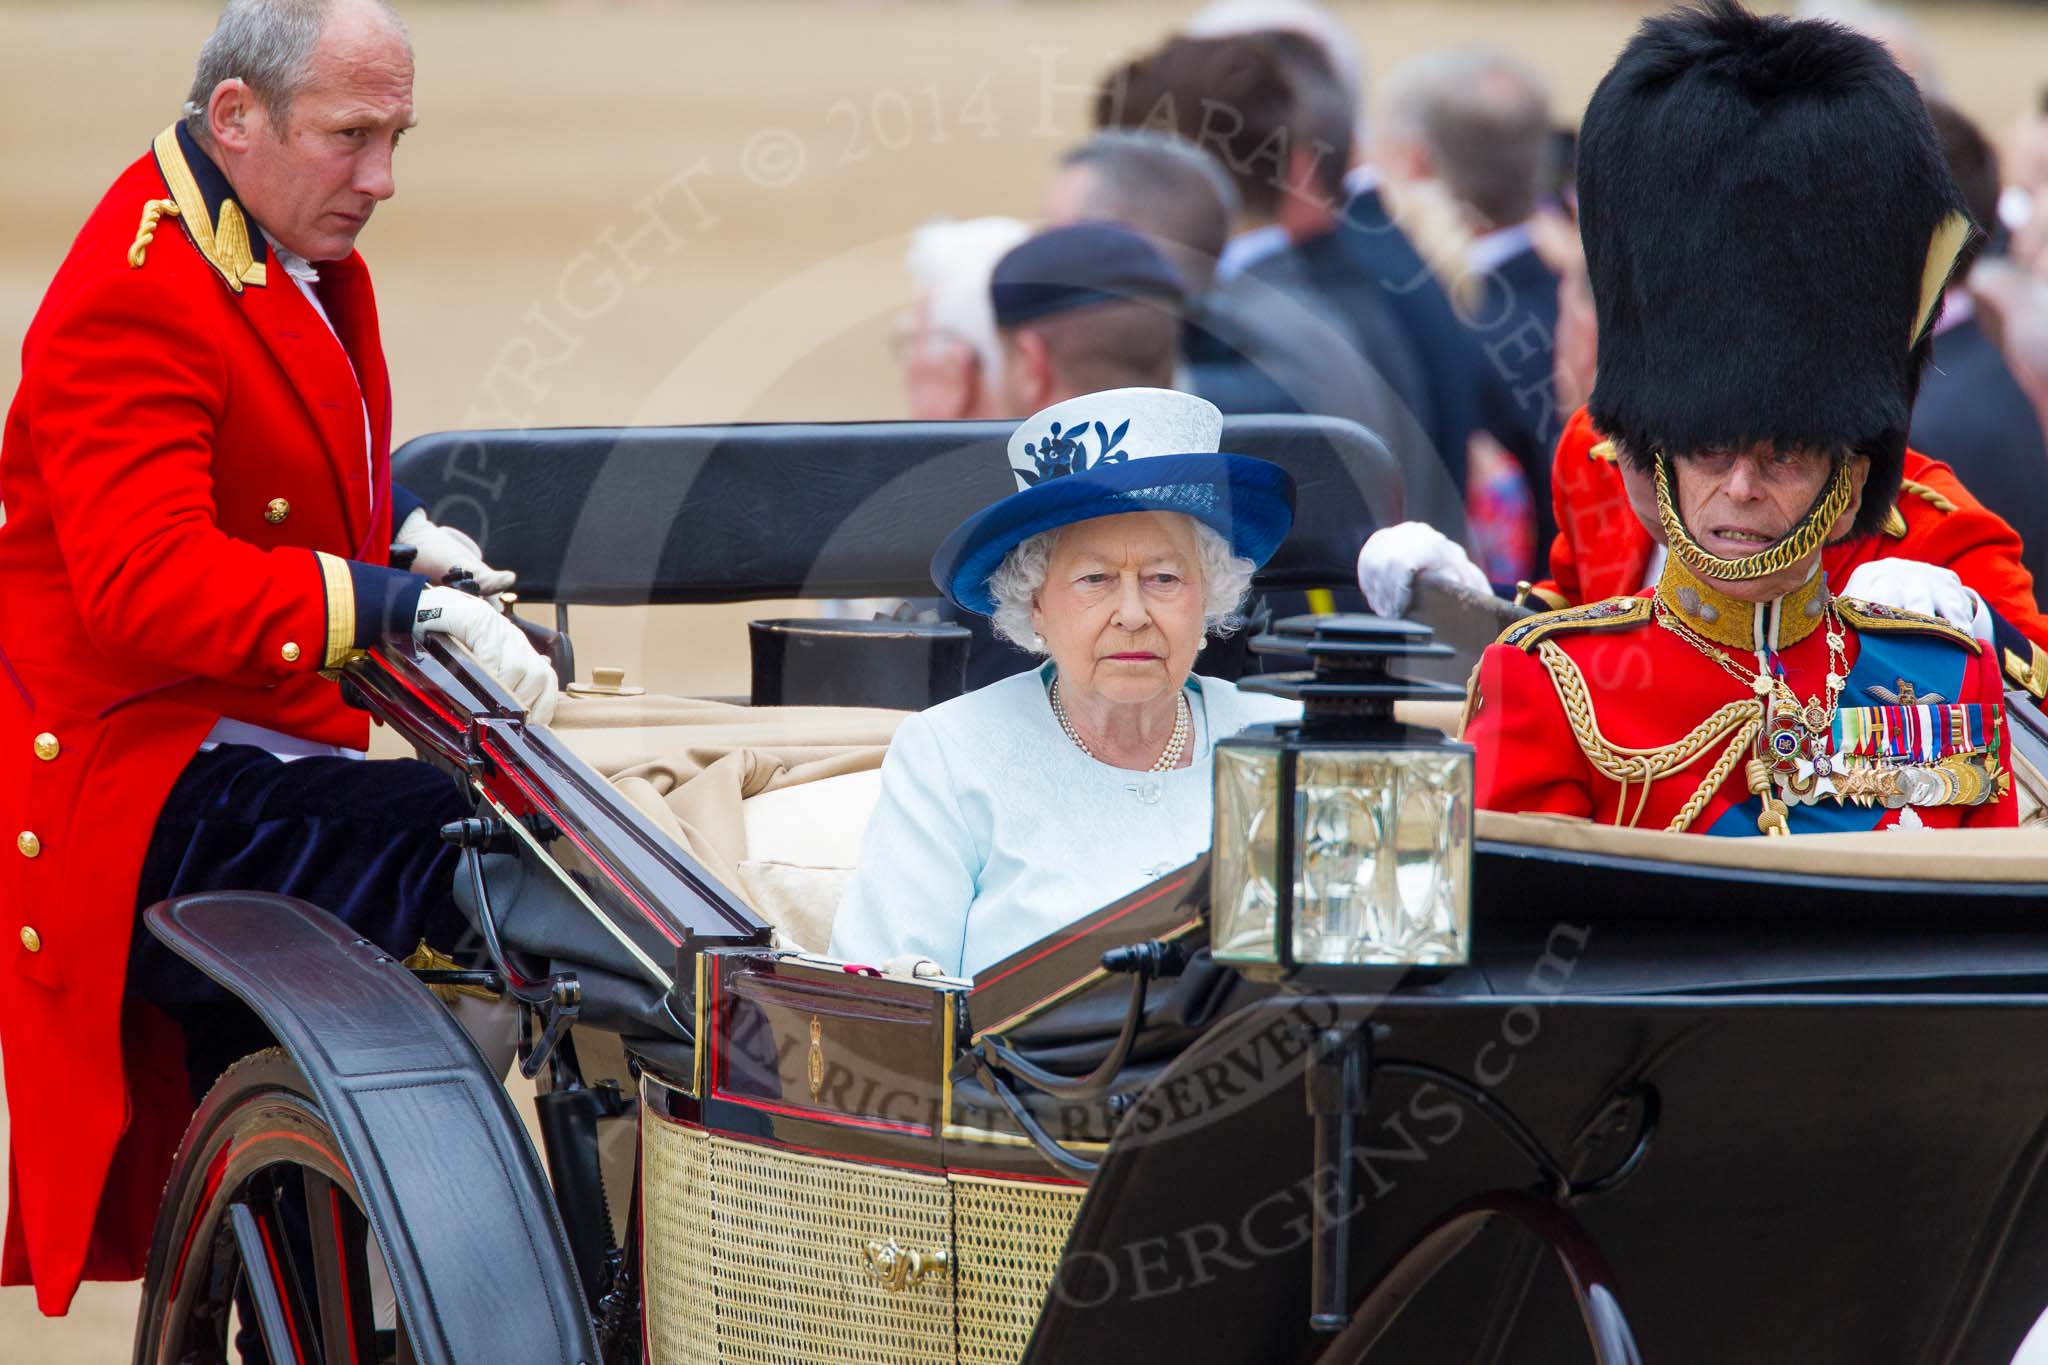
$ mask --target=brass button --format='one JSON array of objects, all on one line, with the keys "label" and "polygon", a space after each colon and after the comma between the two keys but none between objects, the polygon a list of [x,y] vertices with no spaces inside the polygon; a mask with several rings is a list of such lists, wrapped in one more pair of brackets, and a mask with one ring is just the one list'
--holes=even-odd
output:
[{"label": "brass button", "polygon": [[37,735],[34,740],[34,751],[37,757],[46,762],[56,760],[62,748],[56,736],[48,731]]},{"label": "brass button", "polygon": [[19,939],[26,952],[35,953],[41,951],[42,943],[39,933],[31,926],[23,925],[19,932]]},{"label": "brass button", "polygon": [[22,831],[17,838],[17,849],[22,856],[32,859],[39,856],[42,847],[38,836],[30,831]]},{"label": "brass button", "polygon": [[294,663],[300,659],[302,652],[301,647],[295,642],[286,642],[281,649],[281,656],[286,663]]},{"label": "brass button", "polygon": [[265,520],[273,525],[282,524],[290,514],[290,504],[285,498],[274,498],[268,502],[265,512]]}]

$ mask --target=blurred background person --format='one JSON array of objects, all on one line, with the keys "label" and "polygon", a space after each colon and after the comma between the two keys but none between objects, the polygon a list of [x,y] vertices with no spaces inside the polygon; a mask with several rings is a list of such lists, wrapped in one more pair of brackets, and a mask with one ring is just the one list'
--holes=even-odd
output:
[{"label": "blurred background person", "polygon": [[2042,87],[2033,106],[2013,121],[2008,129],[2000,158],[2002,183],[1998,219],[2010,238],[2008,253],[2025,268],[2033,268],[2040,259],[2044,240],[2048,240],[2048,87]]},{"label": "blurred background person", "polygon": [[989,296],[989,281],[996,261],[1030,234],[1028,226],[1018,219],[992,216],[965,220],[938,219],[913,230],[904,263],[913,287],[913,303],[898,320],[891,336],[892,350],[902,374],[908,415],[912,420],[965,420],[998,417],[1001,359]]},{"label": "blurred background person", "polygon": [[1237,215],[1237,192],[1212,158],[1170,134],[1139,129],[1111,129],[1099,132],[1065,152],[1044,195],[1042,213],[1048,228],[1083,222],[1108,222],[1124,225],[1144,235],[1180,276],[1190,308],[1211,292],[1217,262]]},{"label": "blurred background person", "polygon": [[1115,387],[1172,388],[1177,359],[1183,282],[1161,252],[1135,230],[1112,223],[1085,223],[1045,229],[1008,251],[995,266],[990,283],[991,307],[1002,354],[1001,417],[1021,418],[1064,399]]},{"label": "blurred background person", "polygon": [[1527,546],[1547,544],[1556,527],[1546,497],[1550,457],[1563,424],[1552,381],[1559,277],[1538,250],[1531,230],[1552,138],[1548,96],[1542,80],[1521,60],[1495,46],[1473,45],[1429,51],[1402,64],[1387,79],[1376,149],[1382,166],[1402,186],[1436,184],[1454,207],[1467,240],[1454,260],[1442,248],[1430,257],[1447,276],[1488,374],[1482,387],[1483,425],[1515,460],[1523,475],[1533,530]]},{"label": "blurred background person", "polygon": [[[2039,585],[2048,569],[2048,450],[2039,416],[1980,318],[1978,303],[1968,285],[1980,239],[1959,264],[1933,332],[1931,360],[1924,373],[1911,418],[1911,448],[1950,465],[1978,498],[2012,525],[2024,544],[2023,561]],[[1926,102],[1953,176],[1970,214],[1989,233],[1996,233],[1999,178],[1996,152],[1969,118],[1941,99],[1930,96]]]},{"label": "blurred background person", "polygon": [[1933,48],[1924,31],[1903,6],[1870,0],[1802,0],[1795,12],[1798,18],[1826,20],[1858,31],[1882,44],[1898,65],[1926,92],[1938,92],[1940,86]]},{"label": "blurred background person", "polygon": [[[1338,310],[1372,311],[1350,291],[1362,289],[1390,315],[1421,375],[1413,411],[1450,483],[1459,491],[1469,487],[1468,449],[1480,428],[1481,356],[1445,290],[1382,200],[1380,171],[1368,160],[1362,56],[1349,30],[1326,7],[1311,0],[1215,0],[1182,27],[1188,37],[1264,37],[1276,44],[1304,101],[1304,120],[1324,142],[1349,145],[1341,171],[1335,155],[1316,163],[1318,187],[1333,207],[1331,232],[1306,238],[1301,245],[1312,255],[1330,249],[1344,257],[1343,267],[1323,262],[1318,269]],[[1498,577],[1510,582],[1516,575],[1505,565]]]},{"label": "blurred background person", "polygon": [[[1214,159],[1236,190],[1240,211],[1217,262],[1207,322],[1255,314],[1265,325],[1249,339],[1235,336],[1226,324],[1193,328],[1187,339],[1190,378],[1195,390],[1227,412],[1305,412],[1357,420],[1385,440],[1408,481],[1410,511],[1463,531],[1462,497],[1417,418],[1426,388],[1419,363],[1384,303],[1368,292],[1339,306],[1325,292],[1323,282],[1334,269],[1349,270],[1332,236],[1343,168],[1349,164],[1349,114],[1342,98],[1326,100],[1295,78],[1312,61],[1324,86],[1332,81],[1314,48],[1300,43],[1286,56],[1269,36],[1209,40],[1178,37],[1109,73],[1096,91],[1097,126],[1168,131]],[[1290,346],[1249,352],[1240,341],[1263,341],[1275,327],[1289,335]],[[1300,250],[1303,241],[1319,244],[1311,254]]]}]

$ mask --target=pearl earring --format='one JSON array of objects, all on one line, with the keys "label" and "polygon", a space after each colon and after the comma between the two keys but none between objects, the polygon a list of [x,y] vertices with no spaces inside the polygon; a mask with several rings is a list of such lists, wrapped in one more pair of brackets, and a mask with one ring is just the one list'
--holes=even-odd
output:
[{"label": "pearl earring", "polygon": [[1035,652],[1044,652],[1044,641],[1042,636],[1037,634],[1033,634],[1030,641],[1030,648]]}]

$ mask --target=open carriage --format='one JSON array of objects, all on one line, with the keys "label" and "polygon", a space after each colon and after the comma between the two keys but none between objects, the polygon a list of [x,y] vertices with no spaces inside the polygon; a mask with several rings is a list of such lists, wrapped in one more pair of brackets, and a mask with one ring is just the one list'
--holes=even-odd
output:
[{"label": "open carriage", "polygon": [[[2048,830],[1923,832],[1722,841],[1487,813],[1442,853],[1469,873],[1469,943],[1427,969],[1377,965],[1228,967],[1209,951],[1212,869],[1200,859],[967,981],[825,958],[830,912],[896,712],[850,706],[740,706],[582,687],[542,731],[459,651],[399,642],[352,667],[347,686],[474,796],[475,817],[448,829],[477,938],[470,960],[396,962],[307,904],[224,892],[154,907],[149,927],[253,1006],[282,1047],[228,1073],[195,1119],[165,1195],[137,1339],[137,1361],[223,1359],[233,1303],[278,1359],[623,1362],[1097,1362],[1135,1349],[1183,1360],[2006,1361],[2048,1302]],[[398,477],[520,575],[526,598],[560,605],[918,594],[937,537],[1006,489],[998,426],[867,424],[446,435],[400,452]],[[1224,445],[1287,465],[1301,487],[1299,523],[1259,581],[1269,591],[1344,582],[1363,534],[1400,516],[1401,473],[1366,433],[1340,422],[1233,418]],[[482,1037],[516,1008],[520,1069],[539,1080],[539,1155],[459,1017]],[[1491,628],[1441,601],[1448,635],[1469,651]],[[2029,730],[2015,767],[2038,805],[2043,741]],[[787,690],[833,695],[847,664],[835,661]],[[1454,703],[1406,717],[1456,728]]]}]

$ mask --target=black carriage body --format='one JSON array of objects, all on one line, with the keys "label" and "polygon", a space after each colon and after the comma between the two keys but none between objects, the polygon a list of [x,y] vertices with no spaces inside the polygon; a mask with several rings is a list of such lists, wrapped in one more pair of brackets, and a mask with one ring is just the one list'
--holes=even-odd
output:
[{"label": "black carriage body", "polygon": [[[856,1345],[819,1324],[882,1315],[867,1344],[958,1359],[1100,1360],[1133,1340],[1213,1361],[1354,1359],[1307,1319],[1319,1170],[1305,1085],[1318,1037],[1356,1027],[1371,1041],[1366,1095],[1348,1152],[1350,1203],[1324,1206],[1349,1255],[1346,1300],[1380,1333],[1371,1360],[1574,1358],[1600,1324],[1585,1315],[1619,1304],[1644,1360],[2006,1360],[2048,1299],[2033,1288],[2048,1262],[2048,924],[2034,883],[1753,872],[1548,847],[1482,831],[1474,883],[1474,962],[1438,973],[1365,973],[1307,990],[1257,986],[1200,954],[1206,870],[1198,863],[963,982],[901,979],[772,948],[745,907],[673,850],[651,944],[676,942],[671,1044],[642,1052],[648,1321],[654,1359],[685,1358],[698,1304],[750,1321],[784,1312],[794,1359],[858,1359]],[[1112,1080],[1082,1097],[1036,1092],[1000,1059],[1053,1076],[1084,1077],[1116,1048],[1131,978],[1102,969],[1105,948],[1153,940],[1192,950],[1180,976],[1156,982]],[[539,791],[552,738],[507,727],[482,785]],[[891,1293],[871,1251],[947,1252],[949,1271]],[[546,808],[571,823],[549,841],[588,880],[583,844],[620,843],[600,827],[579,831],[559,798]],[[816,1290],[828,1307],[811,1313],[738,1271],[739,1259]],[[468,666],[437,651],[409,663],[422,679]],[[1029,1229],[1033,1248],[1003,1242],[1003,1226]],[[735,1187],[746,1199],[730,1216],[716,1202]]]},{"label": "black carriage body", "polygon": [[[1360,971],[1307,986],[1259,985],[1211,962],[1204,950],[1205,867],[1195,864],[966,982],[891,976],[777,948],[760,918],[517,710],[465,656],[433,643],[393,645],[350,669],[369,707],[465,784],[495,827],[466,895],[495,909],[514,961],[591,982],[579,1027],[619,1034],[638,1074],[641,1150],[635,1267],[650,1360],[1098,1361],[1135,1351],[1201,1361],[1503,1360],[2006,1361],[2048,1297],[2048,932],[2036,858],[2004,882],[1876,859],[1871,869],[1712,865],[1642,848],[1576,847],[1526,819],[1482,820],[1474,871],[1472,963],[1425,973]],[[1002,492],[998,427],[871,425],[446,435],[398,455],[399,476],[451,521],[467,524],[538,601],[679,602],[920,592],[931,546],[959,514]],[[1225,443],[1295,469],[1308,515],[1263,582],[1292,587],[1343,584],[1364,531],[1399,514],[1398,475],[1365,432],[1311,419],[1232,419]],[[1147,942],[1159,975],[1106,969],[1104,951]],[[1312,1325],[1329,1285],[1340,1312]]]}]

